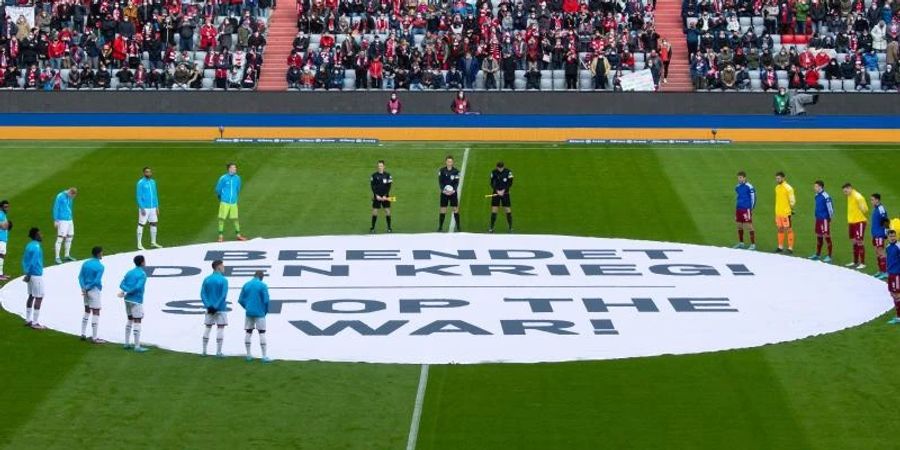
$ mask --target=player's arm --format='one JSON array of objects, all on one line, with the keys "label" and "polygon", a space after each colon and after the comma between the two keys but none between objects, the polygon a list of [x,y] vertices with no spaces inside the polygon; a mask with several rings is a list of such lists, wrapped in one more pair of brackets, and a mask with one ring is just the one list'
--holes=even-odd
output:
[{"label": "player's arm", "polygon": [[53,219],[55,222],[59,221],[62,214],[62,208],[63,208],[61,196],[58,195],[55,200],[53,210]]},{"label": "player's arm", "polygon": [[386,196],[388,196],[390,193],[392,186],[393,178],[389,175],[388,174],[387,181],[385,195]]},{"label": "player's arm", "polygon": [[239,295],[238,304],[245,309],[246,309],[247,298],[248,294],[246,285],[244,286],[243,286]]},{"label": "player's arm", "polygon": [[216,185],[215,190],[216,195],[219,200],[221,200],[221,198],[224,182],[224,176],[220,177]]},{"label": "player's arm", "polygon": [[792,210],[795,206],[796,200],[794,191],[792,187],[787,187],[786,190],[788,194],[789,202],[789,204]]},{"label": "player's arm", "polygon": [[828,214],[828,220],[832,220],[834,216],[834,209],[832,200],[830,197],[826,199],[826,203]]},{"label": "player's arm", "polygon": [[757,198],[755,188],[751,187],[750,185],[749,192],[751,200],[751,210],[756,208],[755,207]]},{"label": "player's arm", "polygon": [[378,183],[377,183],[375,175],[370,176],[370,187],[374,197],[378,200],[381,200],[381,196],[378,193],[377,189]]},{"label": "player's arm", "polygon": [[510,171],[509,171],[507,184],[506,187],[505,191],[507,191],[508,192],[512,185],[514,180],[513,175],[514,174]]},{"label": "player's arm", "polygon": [[262,289],[262,294],[261,292],[263,307],[264,311],[267,313],[268,311],[270,300],[268,287],[264,285]]},{"label": "player's arm", "polygon": [[143,205],[141,195],[141,180],[139,180],[136,184],[136,203],[139,209],[144,209],[142,205]]},{"label": "player's arm", "polygon": [[863,215],[864,216],[869,213],[868,204],[864,197],[860,195],[856,200],[857,200],[857,205],[860,211]]}]

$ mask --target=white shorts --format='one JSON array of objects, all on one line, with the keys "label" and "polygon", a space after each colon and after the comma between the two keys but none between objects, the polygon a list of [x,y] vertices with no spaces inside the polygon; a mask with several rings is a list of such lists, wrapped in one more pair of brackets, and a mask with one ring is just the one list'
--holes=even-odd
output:
[{"label": "white shorts", "polygon": [[126,315],[130,318],[135,319],[142,319],[144,315],[143,308],[141,303],[136,303],[125,300]]},{"label": "white shorts", "polygon": [[158,223],[158,212],[157,208],[147,208],[142,210],[146,213],[141,216],[140,208],[138,214],[138,225],[144,225],[149,222],[150,223]]},{"label": "white shorts", "polygon": [[88,308],[97,310],[101,309],[101,292],[98,288],[94,288],[86,292],[84,296],[84,306],[88,307]]},{"label": "white shorts", "polygon": [[7,242],[5,241],[0,241],[0,254],[1,254],[5,255],[7,250]]},{"label": "white shorts", "polygon": [[62,221],[58,221],[57,232],[57,236],[63,237],[70,236],[74,236],[75,232],[74,222],[70,220],[64,220]]},{"label": "white shorts", "polygon": [[41,276],[31,276],[27,284],[27,291],[29,296],[37,298],[44,298],[44,291],[43,284]]},{"label": "white shorts", "polygon": [[245,323],[244,330],[250,330],[255,329],[261,332],[266,331],[266,317],[251,317],[245,316]]},{"label": "white shorts", "polygon": [[227,325],[227,314],[224,312],[217,312],[214,314],[205,313],[204,325],[209,326],[215,325],[222,326]]}]

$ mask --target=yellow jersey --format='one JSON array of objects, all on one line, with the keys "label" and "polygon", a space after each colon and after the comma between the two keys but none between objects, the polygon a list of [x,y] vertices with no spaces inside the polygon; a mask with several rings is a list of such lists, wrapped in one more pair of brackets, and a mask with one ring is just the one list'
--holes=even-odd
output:
[{"label": "yellow jersey", "polygon": [[869,209],[867,202],[864,196],[854,189],[853,188],[848,196],[848,223],[854,223],[867,222]]},{"label": "yellow jersey", "polygon": [[783,182],[775,186],[775,215],[779,217],[787,217],[792,214],[795,203],[795,198],[794,189],[785,180]]}]

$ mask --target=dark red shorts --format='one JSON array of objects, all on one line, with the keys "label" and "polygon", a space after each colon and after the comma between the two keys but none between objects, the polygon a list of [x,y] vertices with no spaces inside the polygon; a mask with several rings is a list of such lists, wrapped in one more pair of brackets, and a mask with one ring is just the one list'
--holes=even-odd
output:
[{"label": "dark red shorts", "polygon": [[737,223],[752,223],[752,210],[748,209],[737,209],[736,212],[735,219]]},{"label": "dark red shorts", "polygon": [[830,236],[831,230],[830,220],[824,219],[817,219],[815,223],[815,234],[818,236]]},{"label": "dark red shorts", "polygon": [[873,237],[872,240],[872,245],[877,248],[884,248],[885,246],[885,238],[883,237]]},{"label": "dark red shorts", "polygon": [[888,278],[888,285],[890,293],[895,294],[900,294],[900,274],[890,274]]},{"label": "dark red shorts", "polygon": [[849,224],[849,238],[852,240],[863,240],[865,235],[866,222],[858,222]]}]

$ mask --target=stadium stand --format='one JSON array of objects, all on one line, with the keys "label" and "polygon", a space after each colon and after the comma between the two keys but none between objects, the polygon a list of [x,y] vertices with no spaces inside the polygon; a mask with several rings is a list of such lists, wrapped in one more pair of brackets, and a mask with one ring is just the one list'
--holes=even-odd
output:
[{"label": "stadium stand", "polygon": [[[173,0],[131,0],[126,3],[107,0],[58,0],[54,2],[21,2],[0,6],[4,19],[0,24],[0,87],[11,89],[56,90],[71,89],[252,89],[256,87],[267,41],[267,16],[271,7],[270,0],[242,0],[200,2]],[[34,19],[28,17],[33,9]]]},{"label": "stadium stand", "polygon": [[[303,90],[326,89],[383,89],[438,90],[442,89],[567,90],[618,89],[622,73],[651,68],[654,84],[659,85],[664,69],[663,58],[672,51],[667,47],[660,58],[661,38],[655,27],[655,0],[504,0],[495,3],[490,1],[362,0],[299,0],[297,6],[297,33],[288,54],[281,60],[284,83],[273,82],[265,87]],[[673,11],[677,22],[677,5]]]},{"label": "stadium stand", "polygon": [[784,87],[788,89],[857,92],[894,92],[900,84],[898,36],[900,32],[900,5],[891,1],[859,0],[684,0],[682,7],[683,24],[690,56],[690,73],[695,89],[724,90],[769,91]]}]

